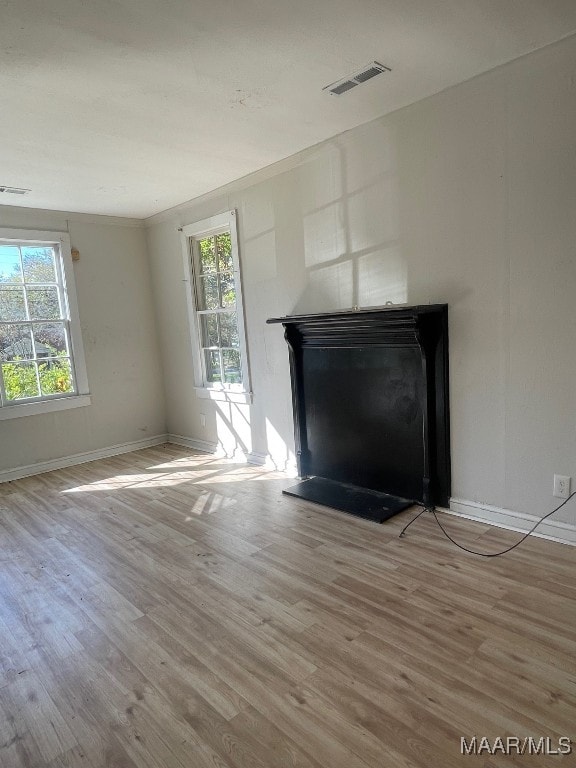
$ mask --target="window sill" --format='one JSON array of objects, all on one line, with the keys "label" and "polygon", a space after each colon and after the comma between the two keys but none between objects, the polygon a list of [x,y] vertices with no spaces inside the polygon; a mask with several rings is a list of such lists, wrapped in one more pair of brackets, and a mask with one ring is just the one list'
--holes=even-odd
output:
[{"label": "window sill", "polygon": [[214,389],[199,387],[194,387],[194,390],[197,397],[201,398],[240,404],[252,404],[252,392],[230,391],[226,390]]},{"label": "window sill", "polygon": [[91,404],[91,399],[90,395],[76,395],[73,396],[57,398],[49,400],[25,403],[17,405],[7,405],[0,408],[0,420],[5,420],[15,418],[41,414],[87,406]]}]

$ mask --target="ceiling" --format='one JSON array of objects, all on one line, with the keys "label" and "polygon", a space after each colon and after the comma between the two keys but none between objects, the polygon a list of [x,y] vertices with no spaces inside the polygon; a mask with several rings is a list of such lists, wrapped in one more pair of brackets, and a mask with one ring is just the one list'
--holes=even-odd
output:
[{"label": "ceiling", "polygon": [[[143,218],[200,195],[355,126],[399,108],[576,32],[576,2],[569,0],[261,0],[0,0],[0,184],[33,190],[23,198],[0,192],[2,204]],[[373,61],[377,60],[393,69],[338,98],[322,92],[322,88]]]}]

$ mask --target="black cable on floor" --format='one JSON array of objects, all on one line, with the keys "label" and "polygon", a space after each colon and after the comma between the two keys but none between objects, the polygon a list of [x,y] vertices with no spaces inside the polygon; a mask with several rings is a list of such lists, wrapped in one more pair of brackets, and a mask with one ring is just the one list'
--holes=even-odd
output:
[{"label": "black cable on floor", "polygon": [[432,508],[431,508],[424,506],[424,508],[414,517],[410,521],[407,525],[405,525],[401,532],[400,531],[399,537],[403,537],[404,536],[407,529],[423,514],[427,511],[431,511]]},{"label": "black cable on floor", "polygon": [[476,551],[468,548],[455,541],[445,529],[438,517],[434,506],[429,507],[425,507],[403,528],[398,537],[404,536],[405,532],[410,525],[426,512],[431,512],[445,537],[452,543],[460,549],[470,554],[489,558],[503,555],[513,550],[525,541],[536,529],[545,520],[558,511],[571,499],[576,495],[576,490],[570,496],[550,512],[537,521],[534,525],[519,541],[507,548],[499,552],[493,553],[488,553]]}]

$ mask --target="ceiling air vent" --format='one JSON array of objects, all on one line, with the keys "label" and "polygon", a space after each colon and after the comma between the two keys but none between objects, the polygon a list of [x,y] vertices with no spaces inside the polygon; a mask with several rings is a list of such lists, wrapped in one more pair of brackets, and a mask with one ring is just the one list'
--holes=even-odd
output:
[{"label": "ceiling air vent", "polygon": [[329,87],[330,92],[334,95],[340,95],[345,92],[357,86],[359,83],[352,80],[346,80],[341,82],[334,86]]},{"label": "ceiling air vent", "polygon": [[31,191],[30,189],[18,188],[0,185],[0,193],[4,193],[18,195],[24,195]]},{"label": "ceiling air vent", "polygon": [[384,72],[390,72],[391,69],[375,61],[373,61],[356,73],[327,86],[323,88],[323,90],[338,96]]}]

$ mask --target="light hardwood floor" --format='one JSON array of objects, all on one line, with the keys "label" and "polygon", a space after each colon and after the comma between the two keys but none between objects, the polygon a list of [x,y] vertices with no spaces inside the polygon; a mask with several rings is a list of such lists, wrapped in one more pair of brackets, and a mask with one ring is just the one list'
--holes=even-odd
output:
[{"label": "light hardwood floor", "polygon": [[[576,549],[534,538],[506,557],[486,560],[459,552],[441,537],[431,517],[421,518],[401,540],[397,533],[414,512],[406,512],[381,526],[281,495],[281,489],[294,482],[279,474],[234,464],[172,446],[163,446],[1,485],[0,493],[0,765],[5,768],[405,768],[576,765],[576,757],[470,756],[460,754],[460,737],[576,737]],[[443,518],[451,533],[470,545],[494,550],[513,542],[518,535],[455,518]]]}]

